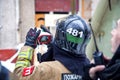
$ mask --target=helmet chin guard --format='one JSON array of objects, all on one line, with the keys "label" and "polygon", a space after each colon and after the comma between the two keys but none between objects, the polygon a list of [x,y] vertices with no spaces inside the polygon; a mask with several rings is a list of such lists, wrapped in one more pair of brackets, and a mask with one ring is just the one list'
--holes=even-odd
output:
[{"label": "helmet chin guard", "polygon": [[58,20],[57,25],[57,27],[55,37],[55,42],[56,46],[57,46],[62,49],[76,55],[84,54],[85,52],[86,45],[90,37],[91,31],[89,27],[84,20],[80,17],[76,15],[71,15],[66,18],[62,20]]}]

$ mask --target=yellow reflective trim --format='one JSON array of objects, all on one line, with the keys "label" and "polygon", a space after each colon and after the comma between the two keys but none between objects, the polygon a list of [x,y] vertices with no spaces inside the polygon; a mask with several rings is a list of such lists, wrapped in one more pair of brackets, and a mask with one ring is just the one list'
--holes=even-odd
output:
[{"label": "yellow reflective trim", "polygon": [[19,59],[20,57],[28,59],[28,60],[32,60],[32,58],[33,50],[29,48],[27,49],[29,50],[22,52],[20,52],[18,56]]},{"label": "yellow reflective trim", "polygon": [[22,67],[26,67],[30,66],[30,62],[27,60],[23,61],[17,61],[15,65],[15,68],[22,66]]}]

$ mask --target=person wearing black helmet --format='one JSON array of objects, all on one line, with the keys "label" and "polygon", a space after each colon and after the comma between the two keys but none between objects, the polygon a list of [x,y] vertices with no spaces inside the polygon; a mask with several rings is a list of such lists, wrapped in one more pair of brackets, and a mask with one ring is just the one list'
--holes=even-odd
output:
[{"label": "person wearing black helmet", "polygon": [[[76,15],[72,15],[68,17],[64,20],[60,21],[57,22],[57,27],[55,36],[55,40],[54,40],[56,51],[57,49],[61,52],[59,53],[56,52],[55,57],[58,60],[65,66],[73,73],[78,74],[82,74],[82,72],[81,72],[83,68],[84,67],[80,65],[84,65],[90,62],[88,60],[86,57],[85,51],[86,47],[87,44],[89,39],[90,39],[91,32],[89,27],[84,20],[80,17]],[[67,60],[68,61],[74,62],[72,64],[68,64]]]},{"label": "person wearing black helmet", "polygon": [[22,48],[18,56],[14,72],[20,79],[21,80],[81,80],[84,73],[84,67],[89,64],[89,61],[86,56],[85,52],[86,46],[90,38],[91,32],[91,31],[88,25],[80,16],[76,15],[71,15],[63,19],[59,19],[56,24],[56,31],[54,40],[50,43],[51,45],[51,46],[46,53],[41,56],[41,62],[37,65],[31,65],[33,64],[32,62],[34,49],[35,49],[37,45],[36,42],[37,38],[40,33],[40,31],[36,31],[36,29],[31,29],[28,33],[26,37],[25,45]]}]

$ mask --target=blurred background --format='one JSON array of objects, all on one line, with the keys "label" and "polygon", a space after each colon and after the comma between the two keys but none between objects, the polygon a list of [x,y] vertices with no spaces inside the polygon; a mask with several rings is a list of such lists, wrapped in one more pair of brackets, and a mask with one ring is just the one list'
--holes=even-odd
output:
[{"label": "blurred background", "polygon": [[[29,29],[35,27],[39,27],[41,24],[46,26],[54,36],[55,32],[56,26],[56,21],[57,19],[65,17],[72,14],[78,14],[88,22],[90,18],[92,20],[91,22],[93,29],[95,33],[96,38],[99,49],[106,55],[109,57],[113,57],[112,56],[110,49],[111,47],[110,43],[110,39],[111,37],[110,32],[113,28],[115,25],[115,23],[120,16],[120,15],[117,14],[120,14],[120,0],[0,0],[0,60],[4,61],[8,61],[9,59],[9,63],[14,63],[16,58],[17,54],[16,54],[21,46],[21,44],[24,44],[25,38],[26,35]],[[87,47],[86,52],[89,59],[92,59],[92,55],[95,50],[94,46],[94,42],[92,38],[91,38],[90,42]]]},{"label": "blurred background", "polygon": [[[13,66],[11,70],[10,68],[11,72],[12,72],[14,68],[14,64],[19,51],[21,47],[24,43],[26,34],[30,28],[39,27],[41,24],[46,26],[54,36],[56,27],[56,23],[57,19],[65,17],[72,14],[77,14],[79,15],[88,22],[91,18],[91,22],[93,30],[94,30],[97,43],[98,47],[103,53],[105,55],[109,57],[112,57],[111,50],[110,51],[111,46],[110,41],[111,35],[110,33],[112,29],[117,25],[115,25],[116,21],[120,18],[120,0],[0,0],[0,60],[3,61],[8,62],[6,63],[1,63],[8,67],[9,69],[8,63],[13,63]],[[91,38],[86,50],[87,55],[90,60],[92,59],[92,54],[94,53],[95,49],[93,38]]]},{"label": "blurred background", "polygon": [[[37,27],[41,25],[39,24],[42,24],[49,28],[52,33],[54,34],[55,32],[55,27],[56,23],[55,23],[57,19],[64,17],[68,15],[72,14],[72,11],[76,13],[82,17],[87,20],[91,17],[99,0],[0,0],[0,35],[0,47],[1,49],[8,48],[16,48],[16,47],[19,43],[23,43],[25,41],[25,37],[28,30],[32,27]],[[40,19],[42,20],[37,20]],[[73,9],[74,7],[74,11]]]}]

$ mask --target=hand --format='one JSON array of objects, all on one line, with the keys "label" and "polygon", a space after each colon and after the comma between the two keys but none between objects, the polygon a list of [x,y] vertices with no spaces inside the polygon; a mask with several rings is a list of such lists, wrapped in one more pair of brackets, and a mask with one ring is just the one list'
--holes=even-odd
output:
[{"label": "hand", "polygon": [[90,68],[89,73],[89,74],[91,78],[91,79],[95,79],[96,75],[96,72],[102,71],[105,67],[104,65],[100,65]]},{"label": "hand", "polygon": [[38,30],[36,28],[32,29],[32,27],[28,32],[26,36],[25,46],[26,45],[27,46],[31,46],[32,48],[36,48],[37,44],[37,39],[40,33],[40,30],[36,31]]}]

